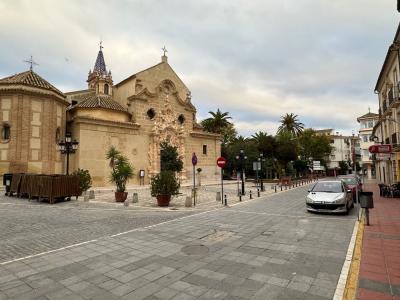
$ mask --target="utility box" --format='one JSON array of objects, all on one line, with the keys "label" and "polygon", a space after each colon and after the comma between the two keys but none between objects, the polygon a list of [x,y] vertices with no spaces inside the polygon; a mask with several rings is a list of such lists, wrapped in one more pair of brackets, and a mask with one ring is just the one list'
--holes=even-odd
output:
[{"label": "utility box", "polygon": [[373,199],[373,192],[360,192],[360,204],[361,208],[374,208]]}]

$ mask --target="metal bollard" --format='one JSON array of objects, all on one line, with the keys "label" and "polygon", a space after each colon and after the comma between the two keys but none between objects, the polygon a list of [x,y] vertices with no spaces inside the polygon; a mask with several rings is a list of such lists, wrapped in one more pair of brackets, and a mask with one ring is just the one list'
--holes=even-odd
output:
[{"label": "metal bollard", "polygon": [[283,190],[283,186],[281,184],[280,189],[281,187],[281,192]]},{"label": "metal bollard", "polygon": [[250,189],[249,194],[251,200],[252,198],[252,191]]},{"label": "metal bollard", "polygon": [[89,193],[89,199],[95,199],[95,194],[94,190],[90,190]]},{"label": "metal bollard", "polygon": [[224,198],[224,205],[227,206],[227,196],[225,193]]},{"label": "metal bollard", "polygon": [[243,201],[242,200],[242,196],[243,195],[239,194],[239,202]]},{"label": "metal bollard", "polygon": [[285,185],[285,190],[287,190],[287,185]]},{"label": "metal bollard", "polygon": [[277,192],[277,186],[275,184],[274,188],[276,194]]},{"label": "metal bollard", "polygon": [[257,197],[260,197],[260,191],[261,190],[257,189]]},{"label": "metal bollard", "polygon": [[219,201],[217,202],[221,201],[221,192],[216,192],[216,201]]},{"label": "metal bollard", "polygon": [[133,193],[132,199],[132,203],[138,203],[138,193]]}]

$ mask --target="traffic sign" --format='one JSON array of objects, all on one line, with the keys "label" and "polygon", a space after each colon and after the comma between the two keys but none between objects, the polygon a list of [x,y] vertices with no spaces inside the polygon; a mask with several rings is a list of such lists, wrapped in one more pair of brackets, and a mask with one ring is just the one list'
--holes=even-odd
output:
[{"label": "traffic sign", "polygon": [[254,161],[253,164],[253,171],[260,171],[261,169],[261,162],[259,161]]},{"label": "traffic sign", "polygon": [[219,157],[217,160],[217,166],[221,168],[224,168],[226,165],[226,159],[223,157]]},{"label": "traffic sign", "polygon": [[198,161],[197,162],[197,157],[195,153],[193,153],[192,158],[192,165],[195,166],[196,166]]},{"label": "traffic sign", "polygon": [[390,144],[382,144],[380,145],[373,145],[369,147],[369,152],[372,153],[391,153],[392,151],[392,145]]}]

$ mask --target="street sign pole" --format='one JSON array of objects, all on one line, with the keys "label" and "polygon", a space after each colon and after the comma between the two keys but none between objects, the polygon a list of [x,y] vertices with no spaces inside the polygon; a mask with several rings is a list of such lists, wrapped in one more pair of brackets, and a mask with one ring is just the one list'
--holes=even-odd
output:
[{"label": "street sign pole", "polygon": [[193,173],[193,205],[196,206],[196,196],[195,179],[195,167],[197,164],[197,157],[195,153],[193,153],[192,157]]},{"label": "street sign pole", "polygon": [[217,166],[221,168],[221,198],[222,204],[226,206],[227,204],[227,200],[225,196],[224,197],[223,180],[223,169],[226,165],[226,159],[223,157],[219,157],[217,160]]}]

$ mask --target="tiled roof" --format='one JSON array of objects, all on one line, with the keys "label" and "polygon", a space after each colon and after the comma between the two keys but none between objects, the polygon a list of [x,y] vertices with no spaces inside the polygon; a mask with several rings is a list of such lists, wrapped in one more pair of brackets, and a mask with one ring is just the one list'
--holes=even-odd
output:
[{"label": "tiled roof", "polygon": [[94,68],[93,72],[99,72],[101,74],[105,74],[107,73],[106,68],[106,66],[102,50],[100,48],[100,50],[97,57]]},{"label": "tiled roof", "polygon": [[93,92],[82,94],[81,95],[77,95],[72,98],[72,100],[76,100],[79,102],[70,109],[78,107],[83,108],[99,108],[128,112],[124,107],[117,102],[112,99],[111,96],[107,95],[96,95],[95,92]]},{"label": "tiled roof", "polygon": [[63,97],[66,97],[63,93],[48,82],[37,74],[31,70],[24,72],[0,79],[0,85],[15,84],[23,85],[38,88],[44,89],[55,92]]}]

